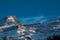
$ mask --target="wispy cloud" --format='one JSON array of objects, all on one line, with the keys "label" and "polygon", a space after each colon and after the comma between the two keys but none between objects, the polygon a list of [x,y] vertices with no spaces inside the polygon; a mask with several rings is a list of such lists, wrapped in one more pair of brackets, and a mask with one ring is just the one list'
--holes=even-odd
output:
[{"label": "wispy cloud", "polygon": [[34,17],[22,18],[21,17],[20,22],[24,24],[31,23],[36,23],[37,21],[37,23],[41,22],[41,23],[45,21],[44,18],[45,20],[45,16],[43,15],[35,17]]}]

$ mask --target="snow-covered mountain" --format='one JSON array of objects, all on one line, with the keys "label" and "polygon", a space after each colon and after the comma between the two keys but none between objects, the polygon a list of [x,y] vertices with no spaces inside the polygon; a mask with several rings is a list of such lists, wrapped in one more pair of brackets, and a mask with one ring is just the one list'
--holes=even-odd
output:
[{"label": "snow-covered mountain", "polygon": [[[24,26],[31,27],[35,27],[37,29],[35,30],[37,33],[37,35],[39,31],[39,33],[40,39],[42,36],[42,38],[41,40],[44,40],[45,40],[45,39],[43,39],[43,38],[44,38],[48,39],[48,37],[54,37],[54,35],[60,35],[60,18],[52,18],[54,19],[49,19],[49,20],[43,23],[37,23],[31,24],[27,24]],[[39,37],[35,34],[38,38],[39,40]]]},{"label": "snow-covered mountain", "polygon": [[[56,18],[50,19],[45,22],[42,23],[38,22],[40,23],[37,22],[35,23],[22,25],[16,18],[15,16],[7,16],[9,17],[5,17],[2,21],[1,19],[0,26],[0,31],[4,30],[2,31],[4,32],[0,33],[1,34],[0,37],[4,37],[11,36],[18,36],[20,34],[18,34],[20,31],[25,35],[23,35],[21,36],[25,38],[26,37],[27,39],[29,35],[29,39],[30,38],[34,40],[46,40],[50,37],[53,37],[55,35],[60,35],[60,18]],[[19,36],[20,38],[22,37],[20,36]],[[19,27],[20,25],[20,29]],[[18,33],[16,32],[18,31]],[[19,39],[18,37],[17,39]],[[23,26],[23,27],[22,28],[22,26]],[[24,31],[24,32],[23,33],[23,31]],[[4,35],[5,36],[3,36],[3,35]]]}]

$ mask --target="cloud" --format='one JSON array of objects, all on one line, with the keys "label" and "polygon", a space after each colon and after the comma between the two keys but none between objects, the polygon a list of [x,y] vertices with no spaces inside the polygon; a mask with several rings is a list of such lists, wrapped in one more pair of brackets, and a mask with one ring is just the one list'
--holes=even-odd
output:
[{"label": "cloud", "polygon": [[39,16],[33,17],[24,18],[22,18],[21,17],[20,22],[24,24],[33,23],[37,23],[41,22],[41,23],[45,21],[44,18],[45,20],[45,16],[43,15]]}]

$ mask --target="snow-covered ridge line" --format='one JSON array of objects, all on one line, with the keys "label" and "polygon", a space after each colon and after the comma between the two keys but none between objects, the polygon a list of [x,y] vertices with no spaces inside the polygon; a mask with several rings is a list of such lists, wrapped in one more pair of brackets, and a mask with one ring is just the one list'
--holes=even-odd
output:
[{"label": "snow-covered ridge line", "polygon": [[0,26],[0,30],[2,28],[8,28],[14,26],[15,26],[15,24],[12,24],[8,25]]}]

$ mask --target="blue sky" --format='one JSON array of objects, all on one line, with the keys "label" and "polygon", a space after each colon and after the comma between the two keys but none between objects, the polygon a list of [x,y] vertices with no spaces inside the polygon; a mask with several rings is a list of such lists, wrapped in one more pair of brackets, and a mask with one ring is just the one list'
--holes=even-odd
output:
[{"label": "blue sky", "polygon": [[32,18],[38,17],[42,16],[41,15],[54,17],[59,16],[60,16],[60,0],[0,0],[0,18],[2,18],[9,15],[16,15],[19,19],[22,18],[29,18],[34,17]]}]

